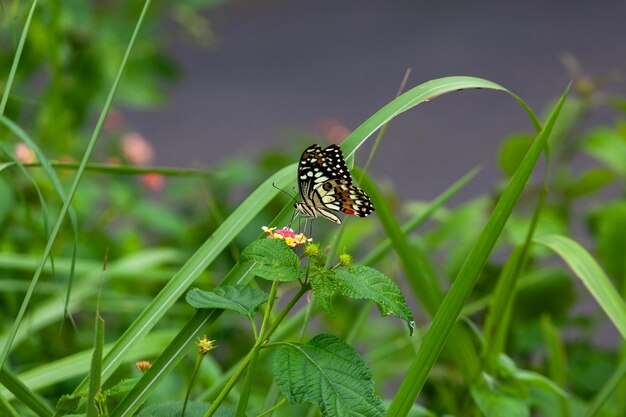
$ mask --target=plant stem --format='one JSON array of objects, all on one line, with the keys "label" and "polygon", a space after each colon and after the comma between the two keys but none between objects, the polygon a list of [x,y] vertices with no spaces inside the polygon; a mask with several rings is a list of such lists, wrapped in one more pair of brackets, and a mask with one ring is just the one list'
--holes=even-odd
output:
[{"label": "plant stem", "polygon": [[267,306],[258,336],[255,344],[251,352],[252,356],[250,360],[245,381],[243,390],[240,396],[238,405],[235,417],[245,417],[245,412],[247,408],[248,402],[252,387],[252,381],[258,359],[258,356],[265,337],[264,332],[270,317],[276,295],[278,281],[274,281],[271,288]]},{"label": "plant stem", "polygon": [[283,399],[271,408],[267,410],[256,416],[257,417],[261,417],[266,416],[272,413],[277,409],[286,403],[286,398],[283,398]]},{"label": "plant stem", "polygon": [[194,381],[198,373],[202,360],[206,356],[200,353],[197,358],[195,366],[190,379],[189,384],[183,404],[181,412],[181,417],[185,417],[186,410],[187,406],[190,396]]},{"label": "plant stem", "polygon": [[[250,352],[245,357],[239,367],[228,381],[212,404],[208,411],[204,415],[204,417],[211,417],[235,385],[241,375],[246,369],[252,360],[254,356],[258,354],[257,350],[260,350],[271,335],[277,328],[304,293],[309,290],[310,286],[306,285],[301,287],[298,291],[281,312],[266,332],[264,332],[265,325],[269,318],[269,311],[271,306],[268,305],[265,316],[260,332],[260,336]],[[268,304],[272,302],[272,294],[270,294],[270,300]]]}]

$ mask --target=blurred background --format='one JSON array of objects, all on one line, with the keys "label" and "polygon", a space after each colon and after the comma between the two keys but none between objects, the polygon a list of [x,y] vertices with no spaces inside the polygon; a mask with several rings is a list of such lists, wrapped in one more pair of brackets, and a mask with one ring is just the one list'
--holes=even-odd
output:
[{"label": "blurred background", "polygon": [[[407,88],[435,78],[453,75],[471,75],[497,82],[521,96],[538,112],[544,108],[577,76],[598,75],[614,89],[625,92],[623,71],[626,66],[626,2],[615,0],[598,3],[589,1],[471,2],[364,2],[349,0],[338,2],[274,1],[237,1],[225,3],[202,13],[211,34],[206,48],[175,38],[171,23],[158,33],[178,67],[180,77],[167,91],[168,101],[157,111],[135,110],[126,112],[129,122],[156,144],[158,163],[179,166],[209,166],[231,156],[257,154],[269,146],[301,149],[302,142],[292,145],[296,133],[308,133],[338,140],[393,98],[408,67],[411,71]],[[406,198],[431,198],[474,166],[492,167],[501,139],[514,131],[528,131],[531,127],[526,116],[506,94],[488,91],[467,91],[448,95],[421,106],[394,120],[372,165],[372,173],[390,177]],[[493,183],[494,170],[486,169],[475,184]],[[594,114],[594,123],[615,117],[610,112]]]},{"label": "blurred background", "polygon": [[[107,322],[107,343],[122,334],[184,263],[263,180],[296,160],[310,143],[337,143],[394,97],[408,69],[412,70],[405,89],[451,74],[473,76],[496,82],[518,94],[543,118],[571,80],[572,90],[551,138],[550,190],[535,235],[559,233],[582,243],[602,266],[623,298],[626,294],[626,203],[624,188],[626,173],[626,5],[625,1],[425,2],[182,0],[153,0],[90,162],[108,164],[104,172],[91,165],[84,175],[73,203],[78,219],[77,273],[70,286],[75,239],[67,222],[55,244],[55,270],[46,269],[24,321],[29,327],[15,339],[9,365],[20,374],[93,348],[93,317],[98,303]],[[399,222],[417,218],[437,195],[477,165],[484,169],[407,240],[432,263],[433,274],[444,289],[451,283],[486,222],[506,180],[514,172],[533,139],[533,128],[521,107],[505,93],[486,90],[467,90],[440,96],[393,119],[369,170]],[[144,3],[139,0],[49,0],[38,3],[4,115],[31,137],[47,158],[56,162],[61,183],[69,189]],[[584,404],[604,387],[623,351],[616,330],[569,269],[551,253],[541,248],[532,252],[520,281],[506,352],[521,367],[547,375]],[[47,220],[54,219],[62,202],[46,171],[38,169],[34,151],[1,123],[0,136],[0,346],[6,338],[48,239]],[[414,354],[418,338],[407,338],[405,325],[373,313],[359,336],[359,347],[384,393],[393,390]],[[524,241],[542,186],[538,174],[527,186],[463,313],[479,328],[509,253]],[[193,284],[212,289],[237,262],[240,253],[289,201],[280,192]],[[454,363],[442,356],[425,392],[425,404],[440,414],[462,410],[468,398]],[[0,89],[4,89],[30,4],[22,0],[0,0]],[[241,358],[252,339],[246,321],[227,316],[210,330],[218,342],[215,369],[227,370]],[[359,261],[386,236],[377,216],[346,222],[341,243]],[[132,361],[154,358],[194,312],[180,299],[159,324],[162,340],[130,358],[115,378],[137,376]],[[430,322],[415,293],[406,287],[405,270],[394,253],[380,257],[374,266],[402,284],[420,327]],[[346,335],[364,304],[342,299],[335,317],[320,314],[314,324],[333,334]],[[73,367],[33,386],[52,401],[74,389],[87,370]],[[194,362],[187,359],[154,397],[158,399],[179,399]],[[329,242],[339,228],[321,220],[316,223],[316,241]],[[626,406],[626,387],[615,396],[614,415],[621,417]],[[368,140],[357,154],[357,164],[363,166],[374,141]],[[188,177],[153,167],[197,168]],[[555,351],[564,357],[556,376],[550,359]],[[71,300],[72,324],[65,313],[66,300]],[[111,269],[101,274],[105,253]],[[531,392],[538,408],[547,402]],[[12,160],[35,165],[26,171]],[[554,412],[542,415],[562,416],[557,400]]]}]

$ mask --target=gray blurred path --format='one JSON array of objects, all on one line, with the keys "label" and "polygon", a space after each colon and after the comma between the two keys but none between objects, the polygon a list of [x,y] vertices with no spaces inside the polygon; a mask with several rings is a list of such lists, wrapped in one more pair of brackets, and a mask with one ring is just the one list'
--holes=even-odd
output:
[{"label": "gray blurred path", "polygon": [[[589,72],[626,67],[626,0],[583,1],[394,1],[382,2],[348,0],[336,1],[315,1],[238,2],[214,11],[211,16],[221,40],[214,51],[177,46],[172,49],[184,68],[183,80],[171,90],[171,103],[161,112],[133,112],[129,119],[143,133],[156,143],[159,163],[179,166],[210,165],[227,157],[255,152],[269,145],[281,146],[288,140],[284,128],[314,131],[320,120],[331,116],[352,129],[392,98],[407,66],[413,68],[409,87],[434,78],[452,75],[472,75],[495,81],[516,92],[538,110],[550,99],[560,94],[569,80],[558,58],[563,51],[572,52]],[[482,182],[496,179],[493,164],[500,138],[512,131],[531,128],[526,116],[508,96],[491,91],[466,91],[448,95],[413,110],[394,121],[371,169],[381,177],[389,176],[407,198],[430,198],[478,163],[493,167],[482,174]]]}]

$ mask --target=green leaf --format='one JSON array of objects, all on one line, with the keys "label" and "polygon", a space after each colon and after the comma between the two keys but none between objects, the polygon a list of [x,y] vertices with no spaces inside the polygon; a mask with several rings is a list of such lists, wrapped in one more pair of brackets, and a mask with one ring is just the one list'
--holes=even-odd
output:
[{"label": "green leaf", "polygon": [[231,310],[250,317],[254,317],[258,309],[259,305],[267,301],[268,297],[267,293],[261,290],[249,286],[239,285],[231,286],[218,287],[211,291],[203,291],[199,289],[192,289],[187,293],[186,300],[193,307],[199,309],[220,309]]},{"label": "green leaf", "polygon": [[119,397],[126,394],[132,390],[138,380],[137,378],[127,378],[122,380],[115,385],[109,388],[104,391],[104,395],[107,397]]},{"label": "green leaf", "polygon": [[591,256],[584,248],[574,241],[566,237],[557,235],[541,237],[535,241],[546,246],[553,250],[561,257],[584,284],[624,338],[626,339],[626,305],[607,276]]},{"label": "green leaf", "polygon": [[529,134],[517,134],[509,137],[503,142],[500,148],[498,158],[498,162],[504,174],[509,177],[513,175],[515,171],[519,166],[524,156],[534,141],[534,136]]},{"label": "green leaf", "polygon": [[337,268],[336,275],[340,292],[348,297],[360,299],[367,299],[376,302],[382,315],[385,316],[392,314],[407,322],[411,335],[415,326],[413,315],[403,295],[398,286],[385,275],[378,270],[365,266],[356,265],[348,268],[349,269]]},{"label": "green leaf", "polygon": [[594,168],[588,170],[581,175],[566,186],[565,191],[568,197],[575,198],[585,196],[594,193],[612,182],[615,178],[614,172],[610,170],[602,168]]},{"label": "green leaf", "polygon": [[241,262],[252,261],[256,263],[253,268],[253,272],[258,277],[274,281],[292,281],[297,279],[304,275],[304,270],[300,266],[300,260],[293,250],[282,240],[278,239],[266,239],[268,238],[255,241],[243,250],[241,256]]},{"label": "green leaf", "polygon": [[582,145],[584,150],[603,163],[617,172],[622,175],[626,175],[626,143],[617,130],[602,127],[592,130],[582,141]]},{"label": "green leaf", "polygon": [[626,202],[622,201],[617,201],[616,203],[605,205],[599,208],[593,212],[591,217],[595,233],[597,237],[597,256],[610,277],[616,282],[622,295],[626,289],[626,257],[624,248],[626,248],[626,218]]},{"label": "green leaf", "polygon": [[298,404],[309,402],[319,405],[323,417],[361,416],[366,417],[382,417],[384,411],[380,399],[373,394],[374,386],[369,370],[353,348],[334,336],[326,334],[316,336],[306,344],[287,343],[276,353],[273,363],[273,373],[279,389],[289,402]]},{"label": "green leaf", "polygon": [[56,407],[57,411],[66,413],[70,412],[74,412],[78,410],[79,403],[81,399],[87,397],[87,393],[80,392],[78,393],[66,394],[61,396],[57,402]]},{"label": "green leaf", "polygon": [[316,266],[311,266],[309,273],[309,278],[316,300],[323,309],[330,314],[334,316],[334,311],[332,306],[332,302],[338,288],[337,276],[333,270],[325,270]]}]

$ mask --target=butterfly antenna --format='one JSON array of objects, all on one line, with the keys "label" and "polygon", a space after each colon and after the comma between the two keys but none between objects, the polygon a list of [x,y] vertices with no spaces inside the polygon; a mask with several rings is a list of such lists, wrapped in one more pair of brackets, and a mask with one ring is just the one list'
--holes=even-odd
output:
[{"label": "butterfly antenna", "polygon": [[296,200],[295,196],[290,194],[286,191],[276,186],[274,182],[272,182],[272,186],[278,190],[289,196],[292,200],[296,201]]}]

